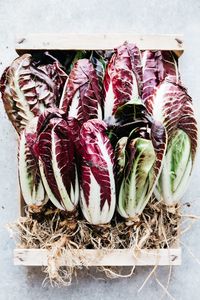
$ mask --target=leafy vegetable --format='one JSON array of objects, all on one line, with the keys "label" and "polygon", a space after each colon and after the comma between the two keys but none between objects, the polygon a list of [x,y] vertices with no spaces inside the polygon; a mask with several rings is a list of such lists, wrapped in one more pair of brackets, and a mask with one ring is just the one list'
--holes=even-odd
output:
[{"label": "leafy vegetable", "polygon": [[156,157],[153,146],[151,141],[141,138],[137,138],[130,141],[127,146],[126,150],[127,154],[126,161],[124,161],[124,156],[120,161],[125,167],[124,174],[120,188],[119,195],[118,206],[118,210],[121,215],[125,218],[134,218],[141,214],[143,210],[150,198],[153,192],[152,188],[154,185],[153,166],[155,162]]},{"label": "leafy vegetable", "polygon": [[76,62],[81,59],[88,58],[89,58],[90,52],[91,51],[79,50],[77,51],[76,52],[76,53],[70,65],[69,72],[70,73]]},{"label": "leafy vegetable", "polygon": [[[116,136],[119,140],[115,148],[116,162],[115,169],[117,173],[116,177],[117,187],[117,194],[119,198],[118,203],[118,209],[121,215],[126,218],[135,218],[142,212],[152,195],[162,169],[163,161],[167,146],[167,132],[161,118],[160,118],[150,110],[151,115],[147,113],[146,107],[147,103],[143,107],[140,97],[141,93],[138,93],[136,97],[117,108],[116,114],[118,126],[108,126],[113,129],[109,133],[113,145],[115,146]],[[141,83],[142,78],[140,75],[140,81],[135,81],[135,86],[139,82]],[[137,91],[141,90],[139,84]],[[150,97],[151,103],[153,103],[153,99]]]},{"label": "leafy vegetable", "polygon": [[118,47],[112,57],[107,67],[104,82],[105,97],[104,106],[104,117],[106,120],[112,116],[116,115],[117,111],[121,106],[125,104],[138,99],[142,92],[142,71],[140,53],[139,49],[135,45],[125,42],[122,46]]},{"label": "leafy vegetable", "polygon": [[3,102],[8,116],[18,133],[28,124],[33,117],[38,115],[43,112],[44,112],[45,108],[54,107],[57,105],[61,95],[62,89],[66,80],[67,76],[61,67],[58,61],[49,55],[44,55],[47,61],[45,64],[38,61],[34,61],[30,54],[25,54],[13,61],[13,63],[4,72],[1,79],[1,90]]},{"label": "leafy vegetable", "polygon": [[93,55],[90,59],[91,63],[92,63],[96,73],[98,79],[99,93],[100,96],[103,100],[104,94],[104,90],[103,83],[105,74],[106,62],[103,58],[101,58],[99,59],[94,56]]},{"label": "leafy vegetable", "polygon": [[177,203],[183,195],[185,191],[186,184],[191,173],[197,145],[197,124],[194,115],[192,103],[191,99],[188,95],[186,89],[181,85],[177,64],[177,60],[171,51],[145,51],[143,54],[143,76],[144,80],[143,85],[143,100],[148,112],[156,122],[160,122],[165,129],[168,143],[167,150],[161,175],[158,186],[155,190],[155,193],[158,199],[163,199],[165,203],[169,205]]},{"label": "leafy vegetable", "polygon": [[158,199],[164,198],[163,199],[167,205],[172,205],[177,203],[183,196],[188,186],[189,180],[192,170],[192,159],[191,142],[188,136],[185,132],[181,130],[177,130],[176,134],[171,140],[168,146],[166,155],[164,161],[163,169],[160,177],[158,185],[154,192]]},{"label": "leafy vegetable", "polygon": [[18,160],[19,178],[22,195],[24,200],[29,207],[33,209],[42,206],[47,202],[48,198],[45,193],[41,179],[37,160],[33,152],[33,147],[36,141],[37,136],[36,131],[38,117],[35,117],[29,124],[26,129],[21,132],[20,137],[18,151]]},{"label": "leafy vegetable", "polygon": [[121,183],[122,179],[124,175],[124,172],[126,164],[126,148],[128,139],[129,138],[125,136],[121,138],[120,138],[117,143],[115,149],[115,160],[116,158],[115,167],[115,174],[117,174],[116,179],[117,182],[116,187],[118,189]]},{"label": "leafy vegetable", "polygon": [[116,177],[118,198],[118,210],[122,217],[127,218],[135,218],[141,214],[151,197],[158,180],[163,164],[163,159],[166,149],[166,132],[161,123],[157,123],[152,120],[148,122],[141,121],[139,122],[132,123],[132,130],[129,135],[120,139],[117,144],[115,150],[115,157],[116,155],[115,163]]},{"label": "leafy vegetable", "polygon": [[110,222],[114,214],[116,203],[118,199],[118,211],[122,217],[134,219],[140,215],[153,194],[168,205],[176,204],[183,195],[191,174],[197,149],[197,125],[191,99],[180,81],[177,57],[172,51],[139,51],[136,45],[126,42],[112,51],[69,51],[65,56],[55,51],[56,55],[62,62],[70,76],[66,75],[58,61],[48,53],[38,52],[32,55],[26,54],[16,59],[3,73],[0,84],[3,102],[9,118],[20,135],[19,150],[19,175],[22,194],[27,204],[33,208],[43,206],[49,198],[55,206],[67,212],[74,212],[79,202],[79,188],[82,213],[89,223],[98,225]]},{"label": "leafy vegetable", "polygon": [[79,59],[75,64],[70,74],[61,100],[60,107],[69,117],[73,117],[77,119],[81,124],[87,120],[97,118],[102,119],[102,111],[101,104],[100,88],[99,84],[98,77],[92,64],[88,59]]},{"label": "leafy vegetable", "polygon": [[81,198],[80,197],[82,211],[88,222],[92,224],[104,224],[109,222],[113,216],[115,208],[116,201],[115,184],[113,168],[114,158],[113,150],[109,140],[106,134],[106,124],[102,121],[94,119],[96,120],[90,120],[84,123],[80,131],[80,140],[82,160],[81,167],[80,194]]},{"label": "leafy vegetable", "polygon": [[75,158],[75,145],[74,140],[75,132],[71,132],[71,128],[73,121],[72,119],[64,121],[61,110],[53,112],[51,111],[40,116],[38,124],[38,134],[37,143],[35,147],[35,151],[39,158],[39,163],[43,184],[50,199],[55,206],[66,211],[71,212],[75,210],[79,197],[79,189],[77,169]]},{"label": "leafy vegetable", "polygon": [[148,111],[151,112],[151,99],[156,91],[156,89],[161,82],[168,76],[171,75],[176,77],[176,81],[178,81],[180,76],[178,70],[177,58],[175,56],[172,51],[155,51],[147,50],[142,52],[142,56],[143,78],[143,87],[142,98],[145,104]]},{"label": "leafy vegetable", "polygon": [[[166,128],[169,141],[163,169],[159,183],[158,191],[160,192],[160,196],[158,196],[158,192],[155,192],[158,198],[162,198],[168,205],[174,204],[178,202],[184,194],[187,183],[191,173],[196,153],[198,136],[197,123],[195,118],[191,99],[183,86],[179,82],[177,85],[175,77],[165,78],[165,81],[160,85],[160,89],[157,92],[157,100],[156,98],[157,105],[162,105],[164,113],[159,116],[163,119],[163,123]],[[173,184],[175,179],[175,187]],[[162,95],[162,101],[160,100]],[[174,180],[171,180],[173,176]],[[182,178],[180,182],[178,180]]]}]

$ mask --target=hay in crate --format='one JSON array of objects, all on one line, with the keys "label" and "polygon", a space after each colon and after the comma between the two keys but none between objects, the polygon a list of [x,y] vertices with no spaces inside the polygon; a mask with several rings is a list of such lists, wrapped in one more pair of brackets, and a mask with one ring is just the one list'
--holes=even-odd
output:
[{"label": "hay in crate", "polygon": [[[169,249],[174,246],[178,239],[179,234],[180,218],[179,207],[167,208],[162,202],[152,199],[148,204],[142,214],[135,221],[124,221],[117,213],[110,224],[97,226],[92,225],[85,221],[80,213],[74,218],[67,216],[64,212],[59,210],[48,204],[44,206],[41,212],[35,213],[31,212],[26,208],[24,217],[20,217],[13,228],[17,234],[18,239],[18,243],[17,247],[23,249],[48,249],[48,263],[45,271],[51,282],[65,284],[71,283],[72,276],[78,267],[87,267],[87,261],[82,260],[82,265],[77,266],[74,250],[79,249],[96,249],[103,250],[103,253],[112,249],[130,249],[134,250],[161,249]],[[60,266],[60,259],[65,250],[69,250],[67,259],[69,266]],[[107,276],[117,277],[121,275],[121,271],[112,271],[102,266]]]}]

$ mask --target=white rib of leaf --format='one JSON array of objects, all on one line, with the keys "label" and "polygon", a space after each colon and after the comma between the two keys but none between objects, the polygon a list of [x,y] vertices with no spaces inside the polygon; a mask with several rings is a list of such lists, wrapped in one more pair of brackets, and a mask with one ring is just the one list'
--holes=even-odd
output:
[{"label": "white rib of leaf", "polygon": [[79,90],[77,90],[73,97],[71,104],[69,109],[68,116],[71,117],[77,118],[78,117],[78,113],[79,105],[80,94]]},{"label": "white rib of leaf", "polygon": [[73,188],[73,184],[71,182],[70,194],[71,202],[75,205],[77,205],[79,198],[79,184],[78,177],[77,168],[75,164],[75,188]]},{"label": "white rib of leaf", "polygon": [[19,148],[19,160],[18,164],[19,168],[19,177],[21,189],[24,200],[25,201],[27,205],[41,205],[46,203],[47,199],[45,198],[44,189],[41,181],[38,182],[37,189],[33,179],[34,174],[32,174],[30,169],[29,169],[31,161],[27,159],[27,155],[26,140],[24,131],[21,135],[20,143]]},{"label": "white rib of leaf", "polygon": [[59,105],[59,107],[61,110],[64,102],[64,101],[66,93],[67,90],[69,77],[68,76],[64,86],[62,94]]},{"label": "white rib of leaf", "polygon": [[73,211],[75,207],[74,206],[72,203],[67,191],[64,185],[62,178],[61,171],[58,165],[56,151],[56,143],[54,128],[52,131],[52,140],[51,144],[52,148],[52,165],[53,171],[55,178],[59,191],[64,206],[67,211]]},{"label": "white rib of leaf", "polygon": [[96,137],[96,142],[100,149],[99,153],[101,154],[100,156],[105,160],[107,168],[108,174],[108,178],[110,185],[110,190],[111,196],[110,208],[108,202],[109,201],[105,201],[103,208],[101,209],[101,187],[95,178],[90,168],[88,168],[89,175],[90,181],[89,198],[88,205],[87,205],[82,188],[80,192],[81,198],[81,204],[83,213],[86,219],[91,223],[96,225],[100,224],[104,224],[109,222],[113,216],[115,208],[116,200],[115,183],[113,169],[113,164],[105,143],[104,144],[102,140],[102,136],[99,132]]},{"label": "white rib of leaf", "polygon": [[112,116],[113,109],[115,100],[115,98],[113,90],[112,82],[110,82],[108,90],[106,94],[104,106],[104,118],[106,119],[110,117],[111,116]]},{"label": "white rib of leaf", "polygon": [[44,171],[43,165],[41,161],[39,159],[39,168],[43,184],[45,188],[47,194],[52,203],[58,208],[62,210],[64,210],[64,209],[60,204],[58,200],[56,198],[51,190],[51,189],[46,178]]},{"label": "white rib of leaf", "polygon": [[113,198],[111,201],[111,205],[110,209],[106,200],[103,207],[101,211],[101,209],[100,205],[101,201],[101,197],[100,186],[93,175],[91,170],[89,170],[90,174],[90,187],[89,202],[88,206],[85,200],[83,191],[81,188],[81,196],[82,202],[81,204],[83,213],[85,217],[88,221],[90,223],[96,225],[104,224],[110,222],[114,212],[115,202],[115,200],[113,204]]},{"label": "white rib of leaf", "polygon": [[17,93],[17,97],[14,97],[14,99],[16,102],[16,106],[23,112],[22,114],[24,119],[28,121],[32,119],[34,116],[34,115],[30,110],[29,104],[28,103],[24,95],[24,94],[19,85],[20,76],[19,73],[24,61],[22,60],[18,67],[14,73],[13,79],[16,95]]}]

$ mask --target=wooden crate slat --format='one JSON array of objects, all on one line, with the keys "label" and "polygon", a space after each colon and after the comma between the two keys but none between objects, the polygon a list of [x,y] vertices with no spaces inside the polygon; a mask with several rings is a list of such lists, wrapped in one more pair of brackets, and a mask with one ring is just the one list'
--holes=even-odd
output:
[{"label": "wooden crate slat", "polygon": [[16,49],[17,53],[21,54],[31,50],[85,50],[112,49],[120,45],[125,41],[132,42],[136,43],[141,50],[173,50],[179,56],[181,55],[184,49],[183,40],[183,36],[179,34],[167,35],[138,35],[130,33],[112,34],[108,34],[30,34],[16,38]]},{"label": "wooden crate slat", "polygon": [[[59,266],[78,266],[82,265],[91,266],[130,266],[134,265],[139,266],[162,265],[160,266],[171,265],[181,265],[181,248],[169,249],[163,249],[141,250],[122,249],[106,250],[100,250],[90,249],[78,250],[80,249],[73,250],[73,259],[72,257],[72,253],[68,250],[65,251],[65,255],[62,255],[59,259]],[[43,249],[14,249],[14,265],[35,266],[46,266],[50,257],[50,251]]]}]

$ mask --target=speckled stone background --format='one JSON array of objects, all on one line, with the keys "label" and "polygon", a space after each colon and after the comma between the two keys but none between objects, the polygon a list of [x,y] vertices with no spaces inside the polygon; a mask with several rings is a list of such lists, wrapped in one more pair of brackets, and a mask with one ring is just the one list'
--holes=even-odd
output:
[{"label": "speckled stone background", "polygon": [[[0,0],[0,72],[17,56],[14,50],[16,34],[21,34],[41,32],[77,32],[82,33],[99,32],[103,33],[108,32],[161,33],[183,33],[185,37],[185,53],[180,60],[180,68],[183,80],[193,98],[198,118],[199,117],[198,103],[200,99],[200,0],[161,0],[141,1],[127,0],[104,0],[100,1],[94,0],[42,0]],[[5,114],[2,103],[0,103],[0,218],[0,300],[55,299],[92,299],[99,300],[118,299],[122,300],[133,299],[162,299],[164,291],[152,276],[142,291],[138,293],[140,287],[152,268],[148,267],[137,267],[132,278],[113,280],[102,280],[94,279],[95,271],[90,269],[89,274],[83,271],[69,288],[54,288],[47,286],[43,288],[41,284],[44,278],[40,268],[13,267],[12,256],[14,244],[5,228],[6,224],[15,220],[19,214],[17,183],[16,135]],[[187,249],[192,251],[196,258],[200,260],[200,223],[197,222],[189,232],[182,237],[183,247],[183,261],[182,266],[173,268],[169,289],[170,294],[176,299],[196,300],[200,299],[200,267],[197,260],[193,258]],[[200,214],[200,156],[198,155],[196,166],[190,186],[183,201],[191,203],[191,207],[186,209],[186,213]],[[169,268],[162,267],[158,269],[157,273],[163,285],[166,285]],[[165,294],[164,299],[170,298]]]}]

